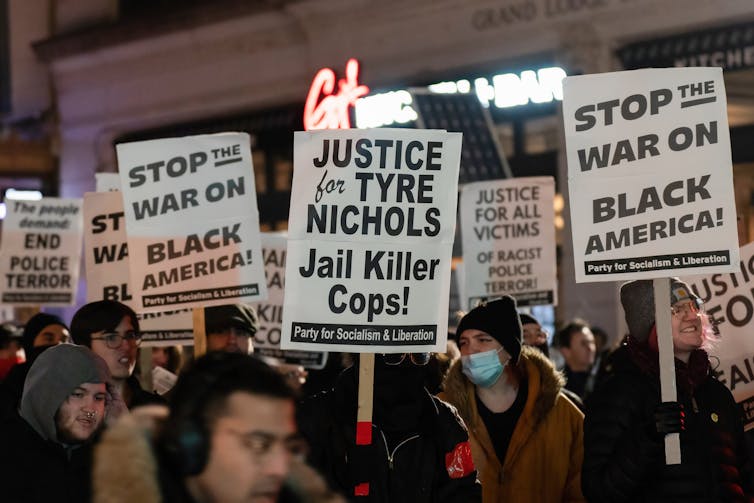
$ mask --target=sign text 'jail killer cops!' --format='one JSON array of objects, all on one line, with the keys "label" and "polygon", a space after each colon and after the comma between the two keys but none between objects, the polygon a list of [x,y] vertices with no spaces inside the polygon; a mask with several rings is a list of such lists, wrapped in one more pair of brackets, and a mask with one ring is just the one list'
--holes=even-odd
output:
[{"label": "sign text 'jail killer cops!'", "polygon": [[333,351],[373,352],[445,351],[452,248],[455,227],[461,135],[444,131],[401,129],[373,129],[311,132],[296,132],[294,142],[294,171],[289,228],[282,348]]}]

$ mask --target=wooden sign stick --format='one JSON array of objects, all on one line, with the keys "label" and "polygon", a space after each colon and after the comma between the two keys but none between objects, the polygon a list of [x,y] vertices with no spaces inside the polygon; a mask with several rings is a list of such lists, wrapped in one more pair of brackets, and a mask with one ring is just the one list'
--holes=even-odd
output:
[{"label": "wooden sign stick", "polygon": [[[668,278],[653,279],[655,306],[655,317],[658,339],[661,394],[661,402],[677,401],[674,354],[672,336],[670,300],[670,282]],[[680,438],[677,432],[664,436],[666,465],[681,464]]]},{"label": "wooden sign stick", "polygon": [[[371,445],[372,441],[373,392],[374,376],[374,354],[368,353],[363,353],[359,355],[360,361],[358,381],[358,387],[356,437],[356,445],[360,446],[367,445]],[[354,488],[354,496],[369,496],[369,481],[357,483]]]},{"label": "wooden sign stick", "polygon": [[201,307],[192,309],[193,323],[194,345],[194,359],[198,358],[206,353],[205,313],[203,307]]}]

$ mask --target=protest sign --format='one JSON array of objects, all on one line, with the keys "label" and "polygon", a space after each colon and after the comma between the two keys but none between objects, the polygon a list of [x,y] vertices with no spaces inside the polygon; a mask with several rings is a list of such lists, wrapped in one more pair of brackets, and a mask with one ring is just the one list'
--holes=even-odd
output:
[{"label": "protest sign", "polygon": [[78,285],[83,228],[82,199],[43,198],[37,201],[7,199],[6,203],[7,213],[3,222],[2,247],[0,254],[0,270],[3,279],[1,291],[3,304],[66,306],[74,304]]},{"label": "protest sign", "polygon": [[713,336],[709,351],[713,369],[719,380],[729,388],[737,402],[743,407],[746,430],[754,429],[754,335],[751,328],[754,317],[754,243],[749,243],[740,249],[740,259],[738,271],[732,273],[687,277],[683,278],[704,302],[705,311],[713,327]]},{"label": "protest sign", "polygon": [[122,195],[117,191],[111,192],[91,192],[85,193],[83,202],[85,271],[87,289],[86,294],[87,303],[102,300],[113,300],[122,302],[134,308],[133,301],[129,285],[129,274],[128,251]]},{"label": "protest sign", "polygon": [[294,170],[286,263],[286,284],[281,348],[286,349],[365,352],[445,351],[452,247],[455,228],[458,172],[462,134],[442,131],[399,129],[296,132],[294,140]]},{"label": "protest sign", "polygon": [[228,133],[118,144],[117,150],[125,212],[132,288],[137,311],[142,312],[243,302],[252,302],[267,298],[260,244],[257,204],[248,134]]},{"label": "protest sign", "polygon": [[282,316],[284,301],[286,251],[287,247],[287,235],[283,233],[262,233],[262,251],[267,282],[268,296],[267,300],[254,306],[259,320],[259,327],[253,339],[254,353],[261,356],[272,358],[279,362],[300,365],[306,368],[315,369],[320,369],[324,367],[328,353],[296,350],[280,350],[280,344],[282,329]]},{"label": "protest sign", "polygon": [[121,182],[119,173],[96,173],[95,176],[96,188],[96,192],[119,191]]},{"label": "protest sign", "polygon": [[[87,289],[86,294],[87,302],[106,300],[118,301],[136,309],[131,291],[127,241],[122,194],[118,191],[106,192],[86,193],[83,200],[85,272]],[[138,313],[143,346],[186,345],[193,345],[193,337],[191,311],[186,308],[172,311],[155,313]]]},{"label": "protest sign", "polygon": [[472,183],[462,187],[460,205],[464,271],[464,298],[461,304],[462,309],[470,310],[483,300],[490,300],[506,294],[514,296],[520,307],[542,304],[556,304],[556,272],[554,212],[554,179],[550,177],[531,177]]},{"label": "protest sign", "polygon": [[639,70],[565,78],[563,109],[567,149],[571,220],[576,276],[576,282],[607,281],[732,271],[738,263],[738,246],[726,101],[722,72],[719,68],[676,68]]}]

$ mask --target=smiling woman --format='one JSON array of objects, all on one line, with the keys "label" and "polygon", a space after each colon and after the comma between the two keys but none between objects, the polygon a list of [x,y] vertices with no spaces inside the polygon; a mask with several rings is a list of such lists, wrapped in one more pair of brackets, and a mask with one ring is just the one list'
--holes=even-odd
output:
[{"label": "smiling woman", "polygon": [[[714,377],[707,354],[702,348],[705,341],[708,321],[701,308],[701,300],[688,285],[676,278],[669,278],[672,337],[675,357],[675,376],[679,398],[674,402],[662,402],[660,394],[657,337],[655,321],[653,280],[630,281],[622,286],[620,294],[630,334],[622,346],[609,357],[606,376],[590,397],[584,431],[584,462],[582,481],[585,494],[590,501],[669,501],[704,502],[713,500],[726,501],[747,501],[754,495],[753,476],[747,458],[741,411],[726,386]],[[663,439],[669,433],[680,433],[682,459],[680,465],[664,468]],[[646,470],[648,466],[661,467],[655,470]]]}]

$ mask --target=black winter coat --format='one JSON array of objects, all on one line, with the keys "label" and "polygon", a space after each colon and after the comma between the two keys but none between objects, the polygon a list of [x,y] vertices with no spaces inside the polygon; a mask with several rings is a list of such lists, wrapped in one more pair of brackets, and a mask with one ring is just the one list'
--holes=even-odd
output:
[{"label": "black winter coat", "polygon": [[[324,476],[329,486],[350,500],[354,499],[354,486],[360,474],[369,473],[369,498],[360,497],[356,501],[387,503],[468,503],[481,502],[481,487],[477,481],[476,469],[459,478],[450,478],[447,463],[452,457],[455,445],[468,445],[468,434],[462,421],[450,405],[425,392],[423,399],[422,414],[418,432],[405,434],[402,441],[388,441],[379,425],[372,424],[372,444],[368,446],[355,446],[357,396],[352,367],[343,373],[331,391],[313,396],[300,405],[298,412],[299,429],[310,444],[309,463]],[[469,447],[468,453],[469,464],[473,464]]]},{"label": "black winter coat", "polygon": [[681,465],[665,466],[663,439],[654,435],[654,410],[661,401],[656,355],[644,345],[629,338],[629,344],[618,349],[612,357],[611,368],[605,379],[588,400],[584,428],[584,461],[582,473],[583,492],[588,501],[596,503],[628,502],[633,503],[672,502],[694,503],[751,502],[751,482],[744,438],[741,412],[728,389],[710,374],[706,352],[694,352],[688,366],[676,359],[676,377],[678,388],[678,401],[683,404],[686,415],[686,430],[680,433]]},{"label": "black winter coat", "polygon": [[92,449],[91,443],[66,450],[61,444],[44,440],[26,421],[17,414],[6,418],[0,426],[0,500],[4,503],[86,503],[91,501],[91,483]]}]

